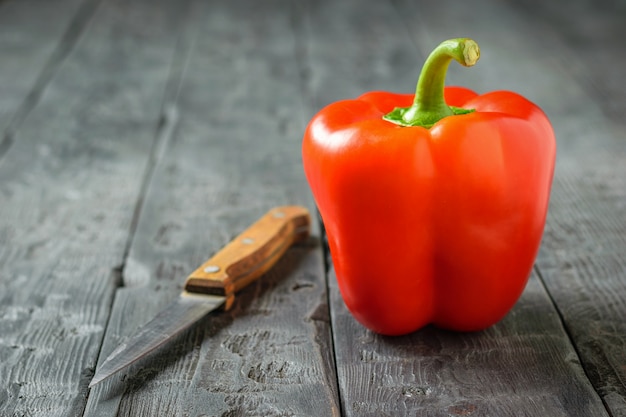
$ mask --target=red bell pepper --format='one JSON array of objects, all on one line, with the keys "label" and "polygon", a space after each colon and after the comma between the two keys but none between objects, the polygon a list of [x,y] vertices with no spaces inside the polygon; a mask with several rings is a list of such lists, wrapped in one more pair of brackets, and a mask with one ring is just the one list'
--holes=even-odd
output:
[{"label": "red bell pepper", "polygon": [[502,319],[517,301],[526,284],[539,247],[545,223],[554,168],[556,147],[553,129],[544,112],[533,103],[513,92],[498,91],[480,95],[461,87],[444,87],[446,71],[452,58],[466,66],[472,66],[479,58],[479,46],[471,39],[453,39],[440,44],[426,60],[414,95],[372,91],[355,99],[331,103],[312,118],[305,132],[302,149],[304,169],[327,233],[330,250],[341,294],[349,310],[365,326],[381,334],[397,335],[412,332],[430,323],[443,328],[461,331],[482,330]]}]

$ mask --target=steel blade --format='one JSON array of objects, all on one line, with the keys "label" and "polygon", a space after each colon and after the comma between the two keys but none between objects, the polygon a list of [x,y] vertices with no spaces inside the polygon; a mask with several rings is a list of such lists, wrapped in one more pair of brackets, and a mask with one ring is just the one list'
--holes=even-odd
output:
[{"label": "steel blade", "polygon": [[212,295],[185,293],[176,300],[158,314],[149,322],[139,329],[137,333],[111,353],[98,369],[89,385],[91,387],[150,353],[187,328],[210,312],[219,307],[225,302],[225,297]]}]

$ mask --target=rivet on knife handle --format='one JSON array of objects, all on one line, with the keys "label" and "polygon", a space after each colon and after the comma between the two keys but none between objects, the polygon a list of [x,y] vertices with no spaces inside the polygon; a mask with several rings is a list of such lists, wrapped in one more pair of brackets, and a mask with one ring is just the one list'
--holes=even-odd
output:
[{"label": "rivet on knife handle", "polygon": [[306,208],[298,206],[285,206],[274,208],[234,239],[210,259],[204,263],[187,278],[185,285],[185,291],[192,293],[206,293],[226,296],[225,309],[228,310],[232,305],[235,293],[258,278],[270,269],[291,245],[308,237],[310,229],[310,215]]}]

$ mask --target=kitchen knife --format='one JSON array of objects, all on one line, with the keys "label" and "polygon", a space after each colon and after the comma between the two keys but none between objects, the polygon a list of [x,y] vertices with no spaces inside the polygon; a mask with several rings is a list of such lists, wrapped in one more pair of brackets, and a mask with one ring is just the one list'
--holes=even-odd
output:
[{"label": "kitchen knife", "polygon": [[235,293],[258,278],[271,268],[292,244],[307,238],[310,230],[310,216],[306,208],[295,206],[285,206],[272,209],[187,277],[183,290],[179,297],[140,329],[137,333],[111,353],[100,366],[89,385],[91,387],[150,353],[212,311],[223,306],[226,311],[232,306]]}]

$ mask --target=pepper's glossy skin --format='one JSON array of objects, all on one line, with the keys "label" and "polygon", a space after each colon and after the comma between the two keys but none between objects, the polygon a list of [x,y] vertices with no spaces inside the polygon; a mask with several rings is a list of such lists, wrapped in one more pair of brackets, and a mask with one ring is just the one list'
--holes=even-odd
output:
[{"label": "pepper's glossy skin", "polygon": [[502,319],[517,301],[526,284],[540,244],[545,222],[555,162],[556,146],[553,130],[545,114],[534,104],[514,92],[500,91],[479,95],[465,88],[449,87],[445,89],[445,101],[452,106],[476,109],[474,113],[445,117],[430,128],[397,126],[381,118],[395,107],[411,106],[413,95],[382,92],[367,93],[357,99],[334,102],[319,112],[308,125],[303,142],[304,169],[327,232],[332,259],[342,296],[348,308],[357,320],[375,332],[391,335],[410,333],[430,323],[446,329],[468,331],[484,329]]}]

